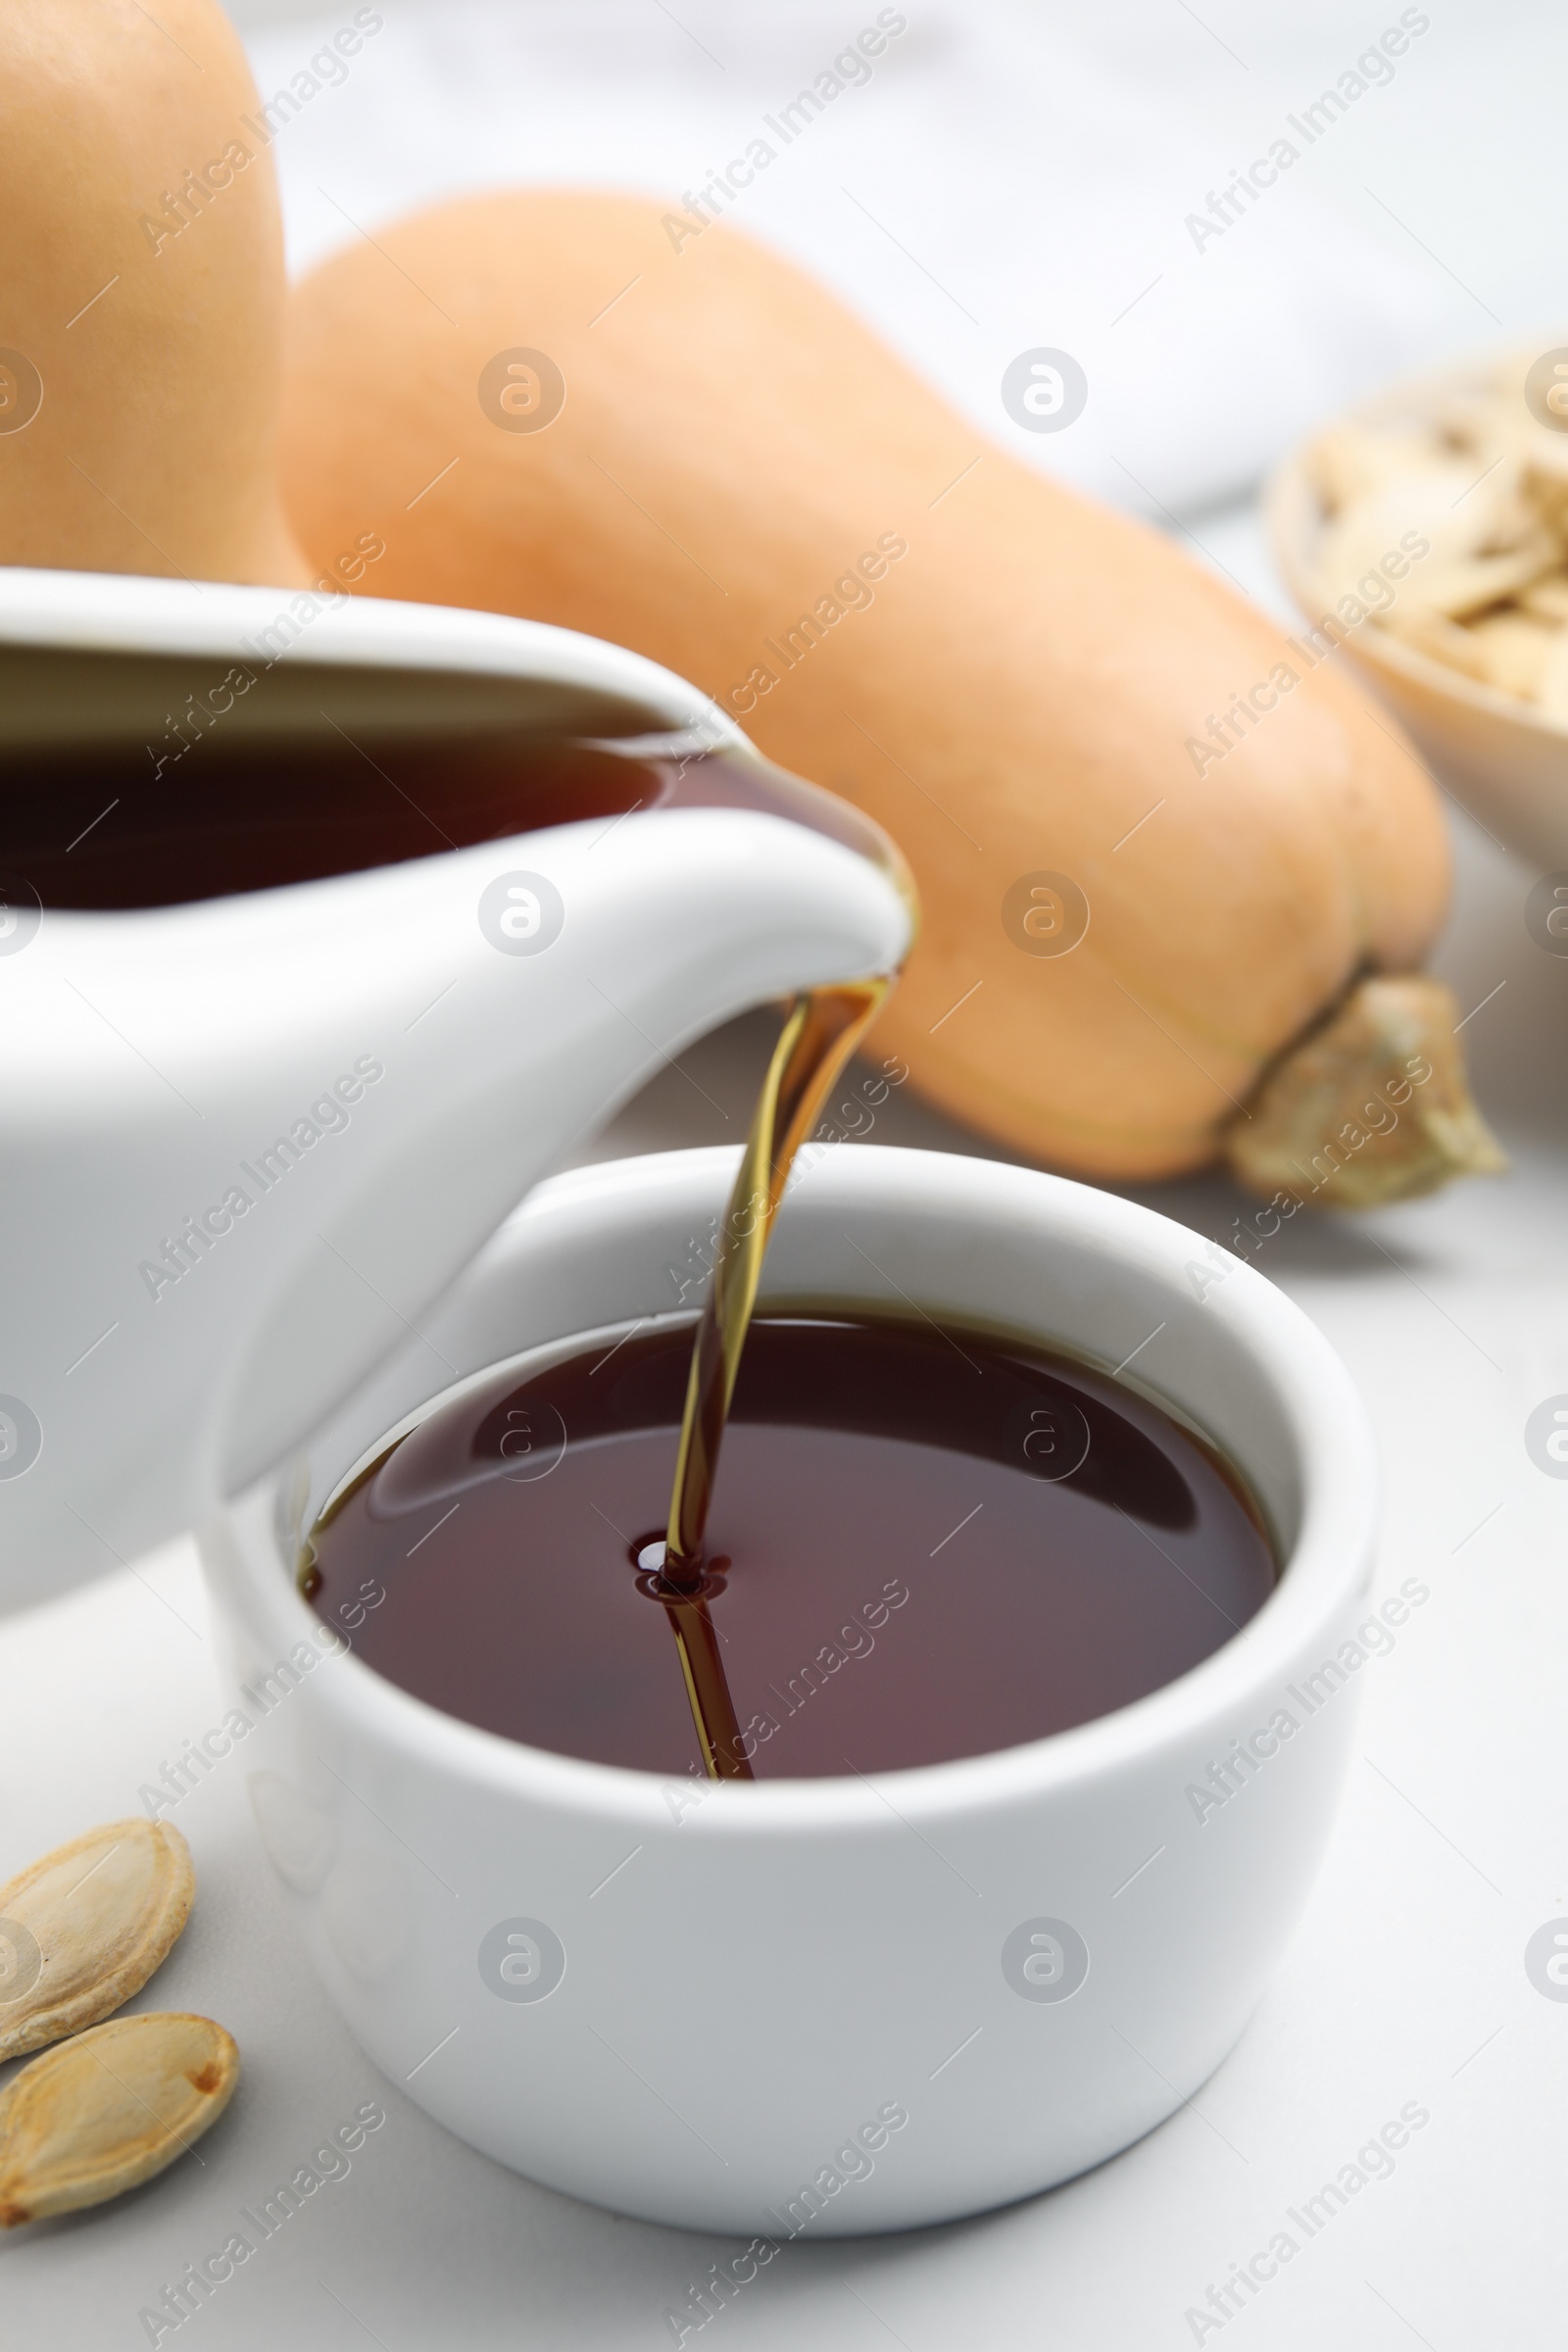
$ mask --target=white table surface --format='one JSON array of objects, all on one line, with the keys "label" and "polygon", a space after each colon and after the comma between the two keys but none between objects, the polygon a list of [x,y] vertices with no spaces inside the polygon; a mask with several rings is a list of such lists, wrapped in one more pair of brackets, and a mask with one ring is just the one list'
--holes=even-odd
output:
[{"label": "white table surface", "polygon": [[[1379,1593],[1419,1576],[1431,1596],[1363,1674],[1363,1726],[1337,1839],[1298,1935],[1241,2045],[1187,2109],[1126,2155],[1070,2185],[989,2218],[895,2238],[789,2247],[701,2338],[735,2352],[1122,2346],[1152,2352],[1198,2340],[1187,2313],[1410,2100],[1431,2111],[1388,2179],[1371,2181],[1241,2314],[1201,2340],[1317,2352],[1329,2334],[1348,2352],[1536,2352],[1562,2340],[1568,2004],[1542,1997],[1522,1965],[1531,1932],[1568,1909],[1567,1487],[1533,1466],[1522,1440],[1530,1407],[1568,1386],[1567,963],[1536,949],[1521,919],[1531,876],[1459,819],[1459,893],[1439,966],[1477,1014],[1467,1030],[1479,1092],[1514,1155],[1513,1175],[1361,1221],[1294,1222],[1260,1261],[1341,1348],[1371,1406],[1390,1489]],[[729,2244],[617,2219],[519,2180],[447,2135],[362,2056],[311,1976],[250,1820],[242,1764],[227,1762],[179,1805],[201,1886],[191,1928],[134,2007],[192,2007],[222,2019],[242,2044],[246,2079],[226,2118],[158,2184],[97,2213],[34,2227],[0,2244],[0,2327],[8,2352],[112,2352],[151,2340],[139,2313],[367,2098],[385,2102],[386,2127],[176,2332],[212,2352],[289,2344],[300,2351],[653,2347],[674,2341],[663,2313]],[[0,1877],[91,1823],[136,1811],[138,1785],[221,1713],[198,1568],[185,1544],[0,1627]],[[756,1019],[703,1045],[622,1115],[592,1155],[735,1136],[767,1034]],[[1221,1181],[1150,1188],[1142,1197],[1216,1238],[1243,1203]],[[1246,514],[1201,525],[1210,551],[1274,595]],[[876,1139],[978,1148],[912,1101],[895,1099]]]}]

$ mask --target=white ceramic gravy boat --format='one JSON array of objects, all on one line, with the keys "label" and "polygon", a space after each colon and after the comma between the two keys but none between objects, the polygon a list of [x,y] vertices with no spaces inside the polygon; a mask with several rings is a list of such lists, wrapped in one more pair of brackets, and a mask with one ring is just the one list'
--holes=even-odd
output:
[{"label": "white ceramic gravy boat", "polygon": [[[912,899],[896,853],[855,810],[767,766],[698,691],[640,658],[565,631],[493,615],[359,599],[308,614],[282,590],[0,569],[0,1605],[101,1570],[196,1522],[284,1455],[412,1327],[532,1183],[672,1054],[731,1014],[782,993],[895,967],[910,940]],[[248,822],[239,773],[260,797],[327,748],[342,773],[383,776],[388,827],[408,815],[390,769],[412,743],[428,759],[523,756],[545,736],[662,745],[663,801],[525,832],[443,849],[439,802],[428,809],[434,853],[375,866],[372,841],[348,872],[189,902],[189,848],[221,805]],[[171,881],[128,911],[100,909],[153,798],[188,787],[187,818],[165,826]]]}]

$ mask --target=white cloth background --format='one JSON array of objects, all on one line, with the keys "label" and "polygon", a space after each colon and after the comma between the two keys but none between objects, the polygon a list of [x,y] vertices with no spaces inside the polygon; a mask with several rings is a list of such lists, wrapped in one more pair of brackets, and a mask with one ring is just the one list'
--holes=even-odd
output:
[{"label": "white cloth background", "polygon": [[[814,270],[981,425],[1018,453],[1123,506],[1188,512],[1243,490],[1313,419],[1396,369],[1502,330],[1535,333],[1568,309],[1568,273],[1556,229],[1554,86],[1568,53],[1568,23],[1536,5],[1490,13],[1473,0],[1411,11],[1430,25],[1311,147],[1286,126],[1401,17],[1396,0],[1332,0],[1309,11],[1219,0],[1119,0],[1092,12],[1054,0],[906,0],[907,29],[736,201],[734,221]],[[295,270],[380,220],[462,189],[524,181],[597,183],[678,197],[735,155],[878,14],[871,0],[378,0],[385,26],[274,141]],[[1002,409],[999,379],[1015,353],[1039,345],[1067,349],[1087,370],[1089,403],[1059,435],[1025,432]],[[249,0],[239,12],[264,95],[287,85],[353,11],[348,0],[307,15]],[[1243,218],[1198,250],[1185,219],[1284,135],[1302,153]]]}]

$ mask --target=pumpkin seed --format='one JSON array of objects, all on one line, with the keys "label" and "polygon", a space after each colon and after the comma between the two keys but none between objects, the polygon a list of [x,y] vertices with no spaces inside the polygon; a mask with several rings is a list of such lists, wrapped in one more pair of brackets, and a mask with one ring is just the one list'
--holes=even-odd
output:
[{"label": "pumpkin seed", "polygon": [[194,1893],[194,1875],[187,1844],[173,1826],[138,1817],[100,1827],[54,1850],[0,1887],[0,2060],[20,2056],[103,2020],[140,1989],[170,1951],[186,1922]]},{"label": "pumpkin seed", "polygon": [[111,2021],[79,2034],[23,2068],[0,2097],[0,2229],[101,2203],[162,2173],[217,2120],[236,2087],[240,2063],[233,2038],[211,2019],[179,2013],[149,2013]]}]

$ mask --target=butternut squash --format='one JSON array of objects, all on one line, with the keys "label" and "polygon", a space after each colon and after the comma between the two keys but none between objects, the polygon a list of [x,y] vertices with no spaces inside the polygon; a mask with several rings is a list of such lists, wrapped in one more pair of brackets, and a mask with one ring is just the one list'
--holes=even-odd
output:
[{"label": "butternut squash", "polygon": [[125,0],[8,0],[0,15],[0,564],[251,582],[296,583],[305,572],[278,505],[275,448],[284,285],[281,232],[272,165],[243,49],[216,0],[160,0],[152,12]]},{"label": "butternut squash", "polygon": [[[991,447],[808,276],[730,228],[619,195],[528,190],[447,203],[333,257],[296,290],[285,399],[284,492],[294,529],[318,561],[366,528],[385,538],[375,593],[528,614],[631,645],[699,681],[773,759],[853,799],[902,842],[923,893],[924,933],[881,1027],[929,1099],[1009,1145],[1069,1170],[1111,1179],[1162,1177],[1203,1165],[1252,1123],[1250,1098],[1266,1072],[1273,1089],[1269,1148],[1251,1174],[1273,1189],[1281,1156],[1312,1158],[1333,1137],[1295,1129],[1287,1049],[1337,1013],[1367,972],[1411,972],[1444,917],[1449,858],[1436,793],[1389,722],[1167,538],[1091,504]],[[1424,1081],[1416,1078],[1395,1129],[1354,1146],[1354,1183],[1301,1181],[1318,1200],[1389,1198],[1496,1157],[1463,1097],[1442,993],[1415,987],[1401,1001],[1403,1059],[1445,1059],[1446,1141],[1422,1133]],[[1356,1018],[1348,1093],[1386,1072],[1388,1027]]]}]

